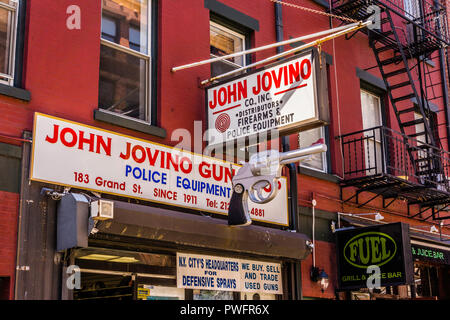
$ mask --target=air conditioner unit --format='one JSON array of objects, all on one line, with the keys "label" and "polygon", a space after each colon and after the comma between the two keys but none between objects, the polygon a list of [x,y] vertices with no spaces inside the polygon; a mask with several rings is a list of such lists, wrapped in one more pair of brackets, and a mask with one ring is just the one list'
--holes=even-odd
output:
[{"label": "air conditioner unit", "polygon": [[91,217],[95,220],[104,220],[113,219],[114,204],[113,201],[111,201],[99,199],[95,201],[91,202],[90,207]]}]

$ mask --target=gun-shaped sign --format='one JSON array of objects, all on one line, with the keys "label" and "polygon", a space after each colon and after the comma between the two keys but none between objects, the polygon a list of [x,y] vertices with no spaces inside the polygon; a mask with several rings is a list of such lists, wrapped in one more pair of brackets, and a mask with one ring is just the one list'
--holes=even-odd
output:
[{"label": "gun-shaped sign", "polygon": [[[228,225],[233,226],[244,226],[252,223],[248,210],[248,198],[255,203],[262,204],[266,203],[274,199],[278,191],[278,181],[281,177],[281,172],[284,165],[305,160],[310,155],[325,152],[327,148],[326,144],[313,144],[308,147],[281,153],[276,150],[268,150],[257,153],[251,156],[248,162],[243,165],[232,178],[232,183],[233,189],[228,212]],[[267,190],[269,185],[270,193],[264,197],[262,190]]]}]

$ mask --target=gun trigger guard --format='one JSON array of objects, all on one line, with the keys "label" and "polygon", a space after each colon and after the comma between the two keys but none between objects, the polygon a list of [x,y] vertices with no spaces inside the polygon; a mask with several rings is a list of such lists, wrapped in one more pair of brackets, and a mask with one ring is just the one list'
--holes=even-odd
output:
[{"label": "gun trigger guard", "polygon": [[[270,180],[266,179],[257,181],[258,182],[254,183],[248,191],[248,195],[251,201],[255,203],[262,204],[266,203],[272,200],[276,195],[278,191],[278,179],[274,178]],[[267,187],[267,185],[270,185],[270,194],[264,197],[262,194],[262,189]],[[257,195],[256,197],[255,195],[255,191]]]}]

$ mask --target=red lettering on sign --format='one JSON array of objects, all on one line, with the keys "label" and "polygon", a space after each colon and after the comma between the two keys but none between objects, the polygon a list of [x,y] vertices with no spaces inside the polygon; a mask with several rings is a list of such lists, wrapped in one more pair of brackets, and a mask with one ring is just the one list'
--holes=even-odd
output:
[{"label": "red lettering on sign", "polygon": [[78,149],[83,150],[83,146],[86,142],[89,146],[89,150],[90,152],[94,152],[95,138],[95,134],[91,133],[89,134],[89,138],[84,138],[84,132],[82,131],[80,131],[79,141],[78,145]]},{"label": "red lettering on sign", "polygon": [[[311,76],[312,70],[311,63],[309,59],[303,59],[300,63],[297,61],[286,66],[280,67],[269,72],[265,72],[261,75],[262,74],[257,75],[256,80],[256,85],[252,89],[253,94],[256,95],[260,94],[263,91],[268,91],[272,89],[273,85],[278,89],[281,85],[288,86],[295,82],[298,82],[302,80],[307,80]],[[288,91],[289,90],[281,91],[283,92]],[[306,84],[302,85],[306,87]]]},{"label": "red lettering on sign", "polygon": [[177,200],[177,196],[178,196],[177,192],[156,188],[154,190],[154,196],[158,198],[160,198],[172,200]]},{"label": "red lettering on sign", "polygon": [[[191,172],[193,167],[192,162],[188,157],[182,157],[180,160],[180,168],[183,173],[187,174]],[[187,162],[187,168],[185,165]]]},{"label": "red lettering on sign", "polygon": [[206,179],[212,178],[217,181],[223,181],[226,183],[231,180],[235,172],[234,168],[232,171],[230,168],[216,164],[212,164],[212,165],[204,161],[200,163],[199,168],[199,174],[204,178],[208,178]]},{"label": "red lettering on sign", "polygon": [[[307,79],[310,77],[312,70],[311,64],[310,60],[306,59],[302,60],[300,67],[301,72],[301,76],[303,79]],[[305,72],[305,65],[307,70]]]},{"label": "red lettering on sign", "polygon": [[[72,147],[76,145],[77,143],[77,135],[75,131],[71,128],[65,128],[61,130],[60,139],[64,146],[65,145],[67,147]],[[68,133],[70,137],[68,138],[71,140],[67,140],[67,133]]]},{"label": "red lettering on sign", "polygon": [[245,79],[236,83],[231,84],[225,87],[221,87],[220,89],[214,89],[212,92],[212,98],[209,102],[209,108],[212,109],[216,108],[218,106],[224,106],[225,104],[229,104],[247,98],[247,80]]},{"label": "red lettering on sign", "polygon": [[107,137],[106,142],[104,137],[100,135],[92,133],[89,133],[89,138],[85,138],[86,132],[81,130],[80,129],[77,133],[73,128],[67,127],[60,129],[59,125],[54,124],[53,129],[52,138],[48,135],[46,136],[45,141],[53,144],[59,141],[65,146],[71,148],[77,145],[79,150],[84,150],[87,143],[88,147],[88,151],[100,154],[103,151],[104,154],[111,156],[111,138]]},{"label": "red lettering on sign", "polygon": [[289,82],[292,83],[298,81],[300,81],[300,75],[299,64],[297,61],[294,65],[292,64],[289,65]]},{"label": "red lettering on sign", "polygon": [[187,157],[181,157],[177,154],[173,154],[169,152],[162,151],[157,149],[152,151],[152,149],[148,147],[144,147],[139,144],[132,146],[130,142],[127,142],[125,151],[120,153],[119,157],[124,160],[128,160],[131,159],[137,163],[142,163],[148,160],[149,166],[155,166],[158,160],[159,167],[164,169],[173,170],[177,172],[181,170],[183,172],[187,174],[191,172],[193,165],[191,160]]}]

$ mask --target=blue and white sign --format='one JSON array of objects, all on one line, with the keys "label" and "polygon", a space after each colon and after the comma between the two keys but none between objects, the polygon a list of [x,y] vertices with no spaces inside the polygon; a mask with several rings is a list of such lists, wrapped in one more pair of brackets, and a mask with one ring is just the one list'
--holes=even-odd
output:
[{"label": "blue and white sign", "polygon": [[224,257],[177,253],[177,288],[230,291],[253,292],[277,294],[282,294],[281,264]]}]

